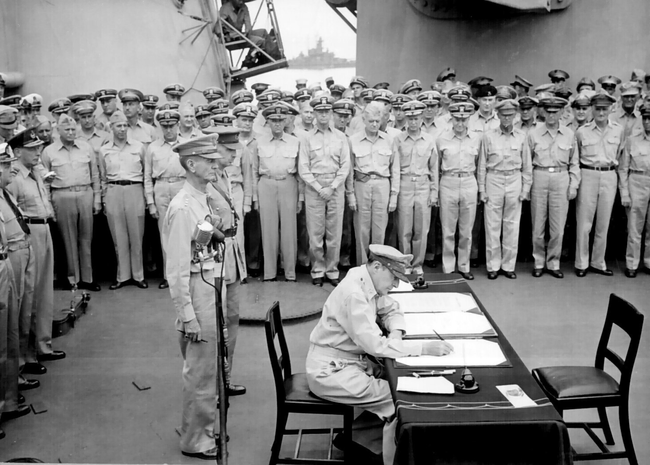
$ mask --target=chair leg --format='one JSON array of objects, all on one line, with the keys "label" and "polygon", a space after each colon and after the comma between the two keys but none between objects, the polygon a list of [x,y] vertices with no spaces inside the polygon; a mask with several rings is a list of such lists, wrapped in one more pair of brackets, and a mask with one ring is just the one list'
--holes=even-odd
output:
[{"label": "chair leg", "polygon": [[625,451],[628,455],[628,460],[631,465],[638,465],[638,463],[633,444],[632,439],[629,421],[629,414],[627,405],[623,405],[619,407],[619,419],[622,438],[623,443]]},{"label": "chair leg", "polygon": [[274,440],[273,444],[271,448],[271,456],[269,461],[269,465],[276,465],[278,460],[283,438],[287,420],[288,414],[283,411],[278,411],[276,419],[276,427]]},{"label": "chair leg", "polygon": [[609,446],[614,445],[614,436],[612,436],[612,429],[609,425],[609,420],[607,417],[607,408],[603,407],[598,407],[598,418],[600,418],[600,423],[603,428],[603,433],[605,436],[605,443]]},{"label": "chair leg", "polygon": [[[344,429],[343,433],[345,442],[348,446],[352,444],[352,427],[354,419],[354,412],[353,410],[344,415]],[[344,454],[344,462],[347,464],[351,464],[352,457],[350,451],[346,451]]]}]

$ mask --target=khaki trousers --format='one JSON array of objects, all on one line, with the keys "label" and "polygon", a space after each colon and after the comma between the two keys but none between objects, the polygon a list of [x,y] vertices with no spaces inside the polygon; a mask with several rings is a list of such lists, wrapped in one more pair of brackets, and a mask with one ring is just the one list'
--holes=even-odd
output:
[{"label": "khaki trousers", "polygon": [[366,182],[354,181],[354,186],[357,205],[357,210],[354,214],[354,224],[356,243],[356,265],[366,264],[369,244],[384,244],[385,234],[388,218],[388,209],[390,197],[390,182],[388,178],[377,178],[370,179]]},{"label": "khaki trousers", "polygon": [[89,185],[85,190],[76,192],[61,189],[52,191],[52,202],[61,236],[63,239],[66,255],[69,282],[72,285],[82,281],[89,283],[93,281],[91,248],[93,233],[93,192]]},{"label": "khaki trousers", "polygon": [[632,270],[636,270],[639,266],[641,250],[641,242],[644,226],[646,231],[645,243],[644,264],[646,268],[650,268],[650,176],[634,173],[630,173],[628,180],[631,201],[631,205],[628,209],[628,235],[626,253],[626,267]]},{"label": "khaki trousers", "polygon": [[[154,202],[159,215],[157,222],[161,240],[162,240],[162,229],[165,216],[171,201],[178,193],[184,185],[184,180],[171,183],[169,182],[157,180],[154,185]],[[165,280],[166,278],[166,253],[163,246],[161,247],[163,259],[163,274]]]},{"label": "khaki trousers", "polygon": [[[338,279],[339,275],[338,265],[340,253],[345,199],[344,194],[344,187],[340,185],[328,200],[322,199],[316,190],[307,184],[305,191],[305,202],[311,264],[311,276],[314,278],[326,276],[331,279]],[[319,183],[324,187],[329,186],[334,178],[335,174],[317,176]]]},{"label": "khaki trousers", "polygon": [[117,281],[122,282],[132,279],[139,281],[144,280],[143,261],[143,244],[145,209],[145,202],[143,184],[124,185],[109,184],[105,196],[106,214],[117,257]]},{"label": "khaki trousers", "polygon": [[277,274],[278,249],[281,253],[286,279],[296,279],[295,269],[297,254],[297,224],[298,183],[295,177],[291,176],[281,180],[275,180],[262,175],[258,184],[259,206],[261,225],[264,262],[264,279],[274,279]]},{"label": "khaki trousers", "polygon": [[514,271],[517,257],[522,202],[519,199],[522,184],[520,172],[508,175],[496,172],[488,172],[486,178],[486,192],[488,199],[484,207],[486,250],[486,261],[487,271],[498,271],[502,269],[509,272]]},{"label": "khaki trousers", "polygon": [[[9,358],[10,335],[9,318],[9,314],[14,311],[16,294],[14,284],[13,273],[11,263],[8,259],[0,260],[0,287],[3,291],[0,294],[0,416],[3,412],[15,410],[17,408],[18,382],[18,358]],[[15,343],[19,342],[15,336],[11,342]]]},{"label": "khaki trousers", "polygon": [[472,230],[476,215],[478,188],[477,182],[474,176],[459,177],[455,176],[443,175],[440,181],[440,216],[442,229],[443,251],[443,273],[453,273],[456,265],[455,242],[456,229],[458,228],[458,258],[457,267],[460,272],[469,272],[470,264],[470,256],[472,244]]},{"label": "khaki trousers", "polygon": [[422,266],[425,258],[427,243],[427,238],[431,221],[431,207],[427,206],[430,193],[430,184],[428,176],[413,177],[409,176],[401,176],[400,191],[398,196],[397,213],[397,227],[398,245],[401,252],[405,254],[413,254],[412,267]]},{"label": "khaki trousers", "polygon": [[[242,253],[246,250],[245,247],[244,218],[243,206],[244,198],[244,193],[242,184],[238,183],[232,183],[232,197],[236,212],[239,218],[236,236],[237,242]],[[244,267],[242,271],[242,276],[247,277],[246,260],[243,260],[242,263]]]},{"label": "khaki trousers", "polygon": [[[605,255],[609,225],[617,188],[617,175],[615,170],[609,171],[598,171],[586,169],[582,169],[580,186],[578,192],[576,202],[576,245],[575,268],[580,269],[585,269],[590,265],[596,269],[606,270]],[[589,253],[589,238],[594,222],[595,215],[595,229],[593,245],[590,262]]]},{"label": "khaki trousers", "polygon": [[[569,203],[568,197],[569,189],[569,176],[567,171],[553,173],[542,170],[534,170],[531,192],[531,210],[533,237],[533,256],[535,269],[542,269],[545,265],[550,270],[559,270],[562,244]],[[545,237],[547,221],[549,230],[549,241],[546,245]]]}]

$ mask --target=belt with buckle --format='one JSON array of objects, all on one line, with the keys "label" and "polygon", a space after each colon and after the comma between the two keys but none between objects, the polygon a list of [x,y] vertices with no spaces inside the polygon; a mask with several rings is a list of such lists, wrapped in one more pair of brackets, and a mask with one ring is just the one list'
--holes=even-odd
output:
[{"label": "belt with buckle", "polygon": [[534,170],[537,170],[546,171],[550,173],[554,173],[567,171],[569,169],[565,166],[544,167],[540,166],[534,166]]},{"label": "belt with buckle", "polygon": [[389,178],[385,176],[381,176],[377,174],[366,173],[362,173],[355,170],[354,175],[355,180],[359,181],[360,182],[365,183],[371,180],[383,179],[387,179]]},{"label": "belt with buckle", "polygon": [[231,238],[236,236],[237,232],[237,227],[232,227],[222,231],[222,232],[226,238]]},{"label": "belt with buckle", "polygon": [[5,260],[7,259],[8,255],[6,252],[2,252],[1,254],[0,252],[0,261]]},{"label": "belt with buckle", "polygon": [[263,174],[260,176],[270,179],[278,181],[282,180],[287,179],[288,176],[287,175],[271,176],[273,175]]},{"label": "belt with buckle", "polygon": [[90,188],[90,185],[77,185],[79,186],[59,187],[52,187],[51,189],[58,191],[68,191],[77,192],[84,191]]},{"label": "belt with buckle", "polygon": [[583,169],[599,171],[611,171],[616,169],[616,166],[612,165],[605,167],[600,167],[590,166],[582,164],[580,164],[580,168]]},{"label": "belt with buckle", "polygon": [[109,184],[124,186],[131,185],[142,184],[142,181],[133,181],[119,180],[117,181],[108,181],[108,185]]},{"label": "belt with buckle", "polygon": [[180,176],[175,176],[173,177],[160,177],[155,179],[156,182],[160,182],[173,183],[183,181],[187,178]]},{"label": "belt with buckle", "polygon": [[520,173],[521,171],[520,169],[504,170],[500,170],[488,169],[487,172],[490,173],[508,176],[512,175],[516,173]]},{"label": "belt with buckle", "polygon": [[629,170],[631,174],[647,175],[645,176],[650,175],[650,170]]},{"label": "belt with buckle", "polygon": [[455,172],[447,171],[442,173],[443,176],[462,177],[467,177],[472,176],[475,174],[472,172]]},{"label": "belt with buckle", "polygon": [[25,217],[24,219],[27,224],[47,224],[47,219],[45,218],[31,218]]},{"label": "belt with buckle", "polygon": [[401,178],[410,180],[411,182],[415,182],[422,179],[428,179],[428,175],[426,174],[419,175],[407,174],[401,174]]},{"label": "belt with buckle", "polygon": [[365,354],[354,354],[349,352],[343,351],[329,347],[326,347],[311,343],[310,346],[310,351],[331,357],[335,359],[339,359],[359,361],[363,361],[367,358]]}]

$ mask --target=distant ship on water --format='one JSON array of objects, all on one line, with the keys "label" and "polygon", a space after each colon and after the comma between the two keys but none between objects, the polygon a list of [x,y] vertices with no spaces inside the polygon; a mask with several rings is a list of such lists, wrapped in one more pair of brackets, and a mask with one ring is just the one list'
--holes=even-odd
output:
[{"label": "distant ship on water", "polygon": [[336,57],[334,53],[328,50],[323,48],[323,39],[319,37],[315,48],[309,49],[306,55],[302,52],[296,57],[288,61],[290,68],[311,69],[339,68],[346,67],[354,67],[357,61],[343,58]]}]

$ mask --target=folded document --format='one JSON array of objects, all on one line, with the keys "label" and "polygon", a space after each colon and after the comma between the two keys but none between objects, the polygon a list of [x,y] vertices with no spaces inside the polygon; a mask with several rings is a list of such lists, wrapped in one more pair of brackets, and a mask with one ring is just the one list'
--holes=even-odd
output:
[{"label": "folded document", "polygon": [[416,378],[414,377],[402,376],[398,378],[397,387],[397,391],[412,392],[430,394],[454,394],[454,384],[442,376]]}]

